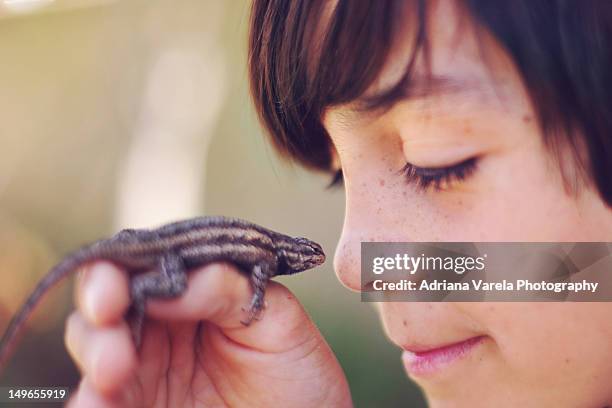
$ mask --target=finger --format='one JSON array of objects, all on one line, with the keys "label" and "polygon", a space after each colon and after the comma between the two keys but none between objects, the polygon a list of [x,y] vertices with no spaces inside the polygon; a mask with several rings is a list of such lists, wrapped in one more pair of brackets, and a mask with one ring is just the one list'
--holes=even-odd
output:
[{"label": "finger", "polygon": [[[246,316],[244,308],[249,303],[253,293],[247,276],[231,264],[216,263],[191,271],[188,280],[188,288],[181,297],[171,300],[150,300],[147,307],[147,313],[155,318],[171,320],[206,320],[218,326],[235,341],[264,351],[281,351],[304,339],[296,334],[312,335],[313,329],[312,323],[299,303],[287,288],[275,282],[270,282],[266,294],[266,307],[259,321],[254,321],[250,326],[244,326],[241,322]],[[276,334],[271,336],[271,332]]]},{"label": "finger", "polygon": [[127,380],[131,378],[136,369],[137,359],[129,328],[124,322],[102,328],[92,325],[78,312],[74,312],[69,318],[67,322],[65,341],[68,351],[80,369],[89,379],[93,387],[99,392],[105,395],[112,395],[122,388]]},{"label": "finger", "polygon": [[89,265],[80,275],[77,287],[77,304],[84,317],[91,323],[97,325],[102,325],[119,322],[129,307],[130,301],[128,278],[128,274],[110,262],[101,261]]},{"label": "finger", "polygon": [[277,282],[270,282],[266,292],[266,308],[260,320],[252,323],[249,327],[242,326],[229,328],[224,331],[225,335],[241,345],[251,345],[260,351],[269,352],[284,352],[310,341],[317,343],[323,340],[318,330],[296,297],[283,285]]},{"label": "finger", "polygon": [[233,266],[225,263],[215,263],[189,272],[187,290],[179,298],[169,300],[149,299],[147,306],[147,310],[150,315],[159,318],[175,320],[198,320],[203,319],[212,320],[222,325],[236,326],[240,321],[228,318],[247,303],[250,290],[248,279],[244,276]]},{"label": "finger", "polygon": [[122,398],[116,397],[105,396],[98,393],[89,380],[88,377],[83,377],[75,394],[72,396],[67,405],[68,408],[115,408],[126,407],[129,406],[122,402]]}]

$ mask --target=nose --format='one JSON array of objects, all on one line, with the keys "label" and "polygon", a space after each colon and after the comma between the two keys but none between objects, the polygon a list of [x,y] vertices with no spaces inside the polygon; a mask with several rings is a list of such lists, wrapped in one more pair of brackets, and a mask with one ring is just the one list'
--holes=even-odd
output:
[{"label": "nose", "polygon": [[[352,178],[347,174],[345,186],[345,217],[342,232],[334,256],[334,267],[337,277],[344,286],[351,290],[359,292],[366,290],[371,290],[371,282],[361,279],[361,242],[404,242],[414,240],[419,229],[409,214],[414,214],[417,205],[413,194],[408,200],[406,194],[397,194],[407,189],[404,180],[398,177],[395,169],[399,168],[397,163],[393,162],[393,154],[390,159],[385,159],[380,163],[376,162],[370,163],[352,173]],[[389,148],[397,151],[397,146],[393,145]]]},{"label": "nose", "polygon": [[358,292],[371,289],[371,283],[370,279],[362,280],[361,273],[361,242],[409,242],[414,240],[409,237],[414,229],[400,217],[396,217],[393,211],[389,217],[381,212],[377,217],[368,216],[368,211],[363,212],[353,210],[347,207],[344,225],[334,256],[334,269],[337,277],[344,286],[351,290]]},{"label": "nose", "polygon": [[354,233],[350,231],[345,227],[340,238],[334,257],[334,269],[337,276],[341,283],[346,287],[351,290],[358,292],[362,291],[361,273],[360,269],[361,265],[360,259],[361,245],[361,239]]}]

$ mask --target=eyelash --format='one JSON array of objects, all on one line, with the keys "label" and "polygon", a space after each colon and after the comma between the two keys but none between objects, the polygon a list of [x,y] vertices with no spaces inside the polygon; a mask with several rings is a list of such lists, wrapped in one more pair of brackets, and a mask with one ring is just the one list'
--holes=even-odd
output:
[{"label": "eyelash", "polygon": [[343,187],[344,183],[342,169],[335,171],[331,179],[326,188],[329,189],[333,189]]},{"label": "eyelash", "polygon": [[[457,164],[451,166],[436,168],[429,168],[416,166],[408,162],[399,172],[405,176],[407,181],[411,184],[415,184],[420,191],[425,191],[432,188],[438,192],[451,183],[463,181],[473,174],[477,166],[477,158],[473,157]],[[343,179],[342,170],[338,170],[334,174],[327,188],[336,188],[343,186]]]},{"label": "eyelash", "polygon": [[455,182],[459,182],[464,180],[471,176],[476,169],[477,162],[477,158],[473,157],[457,164],[451,166],[436,168],[432,168],[418,167],[408,162],[399,172],[403,173],[409,183],[415,184],[420,191],[425,191],[432,187],[436,191],[440,191],[449,185]]}]

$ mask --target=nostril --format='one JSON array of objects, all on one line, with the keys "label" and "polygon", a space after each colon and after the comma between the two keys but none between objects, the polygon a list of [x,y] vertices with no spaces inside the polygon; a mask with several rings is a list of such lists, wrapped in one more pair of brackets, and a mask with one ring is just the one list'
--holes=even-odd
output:
[{"label": "nostril", "polygon": [[364,282],[362,286],[362,292],[374,292],[375,290],[374,288],[373,281],[368,281],[370,282]]},{"label": "nostril", "polygon": [[336,253],[334,259],[334,269],[338,278],[343,285],[349,289],[358,292],[362,292],[362,288],[360,268],[360,263],[359,259],[354,257],[354,252],[346,245],[340,246]]}]

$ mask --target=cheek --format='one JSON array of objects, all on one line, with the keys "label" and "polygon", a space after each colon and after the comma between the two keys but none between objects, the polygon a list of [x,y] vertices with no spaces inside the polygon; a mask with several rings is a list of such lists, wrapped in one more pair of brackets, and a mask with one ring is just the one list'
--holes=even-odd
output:
[{"label": "cheek", "polygon": [[463,185],[440,192],[417,193],[403,186],[403,200],[388,194],[389,201],[395,203],[394,211],[406,214],[405,225],[411,227],[415,238],[425,241],[445,240],[450,241],[559,241],[608,240],[612,233],[610,212],[592,205],[602,202],[588,190],[583,191],[580,198],[567,192],[557,168],[540,145],[536,143],[527,143],[520,148],[508,151],[499,156],[492,155],[483,159],[473,179],[464,181]]},{"label": "cheek", "polygon": [[[362,155],[360,160],[344,160],[346,175],[345,181],[346,207],[344,234],[351,237],[356,235],[371,241],[485,241],[511,240],[524,241],[538,238],[548,233],[546,224],[558,226],[559,222],[549,223],[551,218],[571,220],[571,212],[566,208],[569,201],[561,186],[551,181],[540,158],[527,151],[522,154],[508,155],[484,160],[474,180],[466,180],[464,185],[444,191],[417,191],[398,170],[404,165],[404,158],[392,159],[391,152],[378,158]],[[517,224],[516,219],[525,221]]]},{"label": "cheek", "polygon": [[346,200],[345,222],[342,236],[348,237],[347,241],[351,241],[354,237],[359,237],[364,241],[433,241],[444,240],[448,234],[451,223],[449,219],[452,215],[444,212],[428,197],[417,193],[406,181],[398,171],[402,166],[377,166],[367,167],[363,166],[347,181],[345,190]]},{"label": "cheek", "polygon": [[460,306],[465,309],[488,330],[497,347],[500,365],[504,367],[501,371],[512,381],[518,380],[523,383],[554,384],[592,384],[595,389],[599,381],[612,375],[612,320],[612,305],[601,303],[490,303],[473,305]]}]

